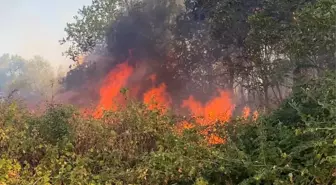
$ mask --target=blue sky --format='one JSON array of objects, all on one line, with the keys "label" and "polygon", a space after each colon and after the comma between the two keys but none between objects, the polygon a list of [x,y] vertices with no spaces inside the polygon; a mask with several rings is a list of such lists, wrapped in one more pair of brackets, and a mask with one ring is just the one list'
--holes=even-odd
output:
[{"label": "blue sky", "polygon": [[65,48],[59,45],[59,40],[65,36],[64,29],[67,22],[71,22],[78,9],[85,5],[89,5],[92,0],[0,0],[0,56],[4,53],[18,54],[26,58],[30,58],[35,55],[40,55],[50,61],[54,66],[63,65],[68,65],[72,62],[61,55]]}]

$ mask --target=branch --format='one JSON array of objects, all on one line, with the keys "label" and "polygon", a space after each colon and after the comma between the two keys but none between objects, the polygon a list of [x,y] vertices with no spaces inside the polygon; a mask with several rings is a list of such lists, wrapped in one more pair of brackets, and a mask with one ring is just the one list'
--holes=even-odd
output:
[{"label": "branch", "polygon": [[15,94],[18,90],[19,89],[15,89],[11,91],[7,97],[7,99],[11,99],[14,95],[14,92]]}]

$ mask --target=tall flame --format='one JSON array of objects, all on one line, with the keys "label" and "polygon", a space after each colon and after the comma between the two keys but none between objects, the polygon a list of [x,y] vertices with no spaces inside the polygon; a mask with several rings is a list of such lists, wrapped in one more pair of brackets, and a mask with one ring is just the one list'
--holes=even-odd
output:
[{"label": "tall flame", "polygon": [[132,74],[134,69],[130,66],[129,66],[127,62],[126,62],[116,66],[107,76],[104,81],[103,84],[100,89],[100,100],[95,113],[94,112],[94,117],[98,118],[102,116],[104,110],[116,110],[119,103],[121,103],[122,99],[120,91],[126,84],[128,79]]},{"label": "tall flame", "polygon": [[160,110],[163,112],[166,112],[170,106],[171,105],[171,101],[170,97],[166,91],[166,85],[163,83],[156,87],[155,87],[144,93],[144,102],[148,107],[151,110],[155,110],[153,109]]},{"label": "tall flame", "polygon": [[[156,74],[147,75],[147,79],[151,80],[153,86],[142,94],[139,94],[141,87],[141,83],[130,84],[129,80],[134,74],[133,78],[140,76],[135,74],[141,69],[130,66],[127,61],[118,65],[112,70],[108,74],[104,80],[99,91],[100,95],[100,99],[93,115],[96,118],[102,118],[104,110],[110,110],[114,111],[118,109],[118,105],[126,103],[120,90],[125,87],[130,86],[131,96],[136,97],[142,97],[143,104],[147,105],[149,110],[159,110],[163,113],[166,113],[173,103],[171,97],[167,91],[167,87],[165,83],[156,84]],[[215,134],[211,133],[215,128],[216,123],[222,124],[228,122],[232,117],[235,106],[233,103],[229,92],[222,90],[218,90],[218,96],[214,97],[204,104],[198,101],[192,96],[185,100],[183,100],[180,108],[188,109],[190,113],[196,120],[196,124],[207,127],[200,133],[206,137],[206,138],[210,144],[217,144],[224,143],[225,139]],[[178,126],[178,131],[193,128],[195,125],[186,121],[182,121]],[[245,107],[242,113],[242,117],[247,120],[251,113],[250,107]],[[259,113],[255,112],[253,114],[253,120],[257,117]]]},{"label": "tall flame", "polygon": [[154,84],[156,80],[156,76],[154,73],[152,76],[151,74],[149,78],[152,82],[152,88],[148,90],[148,91],[144,93],[143,98],[144,103],[147,105],[150,110],[159,110],[165,113],[171,105],[171,99],[169,95],[166,91],[167,86],[163,83],[162,82],[159,86],[155,87]]}]

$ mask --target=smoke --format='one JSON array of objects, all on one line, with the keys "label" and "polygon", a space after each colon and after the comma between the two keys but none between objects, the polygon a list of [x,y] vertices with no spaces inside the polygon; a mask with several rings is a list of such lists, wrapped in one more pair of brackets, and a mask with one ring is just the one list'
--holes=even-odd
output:
[{"label": "smoke", "polygon": [[110,27],[107,32],[107,44],[108,50],[118,59],[122,59],[128,56],[130,48],[133,50],[133,57],[138,59],[143,58],[155,58],[162,59],[166,53],[165,52],[169,43],[166,43],[171,39],[169,34],[171,25],[170,23],[174,18],[177,11],[182,8],[177,5],[175,0],[161,0],[157,1],[147,0],[136,3],[126,14],[119,17]]},{"label": "smoke", "polygon": [[[186,99],[191,93],[200,99],[207,100],[216,90],[215,86],[211,86],[203,76],[211,70],[211,56],[214,52],[206,52],[205,48],[210,48],[210,39],[207,32],[200,33],[201,28],[205,26],[204,23],[194,20],[192,15],[187,15],[185,8],[179,1],[174,0],[166,1],[163,0],[159,1],[147,0],[138,3],[124,15],[111,25],[107,33],[107,48],[110,54],[116,58],[117,63],[125,61],[130,55],[130,50],[132,57],[129,62],[132,66],[140,66],[146,70],[146,75],[156,73],[156,85],[166,83],[168,91],[174,99]],[[203,86],[207,86],[207,89],[198,89]],[[137,76],[133,79],[139,79]]]},{"label": "smoke", "polygon": [[[194,16],[185,11],[185,7],[177,0],[144,0],[133,3],[131,7],[128,7],[126,12],[118,17],[107,29],[105,43],[98,46],[90,55],[86,57],[83,64],[69,72],[65,80],[65,88],[67,92],[72,91],[71,96],[67,97],[67,101],[76,104],[84,105],[83,100],[91,100],[96,103],[99,98],[99,88],[104,84],[104,79],[110,71],[116,68],[118,64],[126,62],[135,69],[127,82],[127,88],[137,87],[140,83],[142,85],[138,89],[138,99],[142,99],[143,94],[149,89],[153,87],[157,87],[165,83],[166,89],[173,101],[173,106],[180,106],[184,100],[191,95],[202,102],[206,102],[215,96],[219,94],[217,90],[218,84],[212,83],[213,79],[210,75],[213,71],[213,62],[216,55],[220,55],[215,46],[216,44],[205,30],[206,24],[199,20],[194,20]],[[155,81],[151,78],[154,73]]]}]

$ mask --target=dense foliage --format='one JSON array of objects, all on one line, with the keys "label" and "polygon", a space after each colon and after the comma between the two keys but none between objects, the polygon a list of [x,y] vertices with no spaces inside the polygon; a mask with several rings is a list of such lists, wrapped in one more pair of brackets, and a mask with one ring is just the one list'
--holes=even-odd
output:
[{"label": "dense foliage", "polygon": [[141,104],[132,101],[124,111],[106,113],[105,117],[99,120],[84,117],[71,107],[56,105],[50,105],[44,114],[38,115],[32,115],[13,102],[1,105],[0,130],[0,183],[5,184],[137,184],[195,184],[199,185],[208,184],[336,184],[336,170],[336,115],[336,78],[334,74],[330,74],[322,79],[315,80],[303,86],[276,111],[270,115],[262,117],[255,121],[237,119],[225,124],[219,124],[214,131],[226,138],[226,144],[210,145],[204,141],[203,137],[197,133],[198,128],[187,130],[180,134],[175,130],[174,126],[180,119],[170,115],[162,115],[155,111],[149,111]]}]

